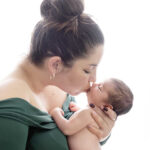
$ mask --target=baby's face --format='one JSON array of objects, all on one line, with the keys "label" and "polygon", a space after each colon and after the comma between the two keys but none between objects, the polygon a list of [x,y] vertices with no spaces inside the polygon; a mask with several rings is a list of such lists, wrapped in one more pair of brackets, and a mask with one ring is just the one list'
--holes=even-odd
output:
[{"label": "baby's face", "polygon": [[108,100],[108,96],[109,92],[113,89],[113,84],[112,86],[111,80],[105,80],[107,81],[97,84],[95,82],[87,93],[88,102],[89,104],[91,103],[96,104],[94,105],[101,107],[99,106],[104,105],[108,103],[107,100]]}]

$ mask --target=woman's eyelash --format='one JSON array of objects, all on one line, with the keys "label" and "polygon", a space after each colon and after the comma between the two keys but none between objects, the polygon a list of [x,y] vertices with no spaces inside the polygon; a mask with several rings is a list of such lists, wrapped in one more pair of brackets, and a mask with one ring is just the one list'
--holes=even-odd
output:
[{"label": "woman's eyelash", "polygon": [[90,73],[90,72],[86,70],[83,71],[88,74]]}]

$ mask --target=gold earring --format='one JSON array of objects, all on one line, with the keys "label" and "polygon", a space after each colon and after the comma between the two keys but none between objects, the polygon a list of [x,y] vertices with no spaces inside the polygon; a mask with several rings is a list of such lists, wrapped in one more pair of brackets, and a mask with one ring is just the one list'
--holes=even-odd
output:
[{"label": "gold earring", "polygon": [[50,75],[49,79],[50,77],[50,80],[52,80],[52,76]]},{"label": "gold earring", "polygon": [[50,75],[50,80],[51,80],[55,78],[55,74],[51,74],[53,75]]},{"label": "gold earring", "polygon": [[55,74],[52,74],[52,79],[56,78],[55,77]]}]

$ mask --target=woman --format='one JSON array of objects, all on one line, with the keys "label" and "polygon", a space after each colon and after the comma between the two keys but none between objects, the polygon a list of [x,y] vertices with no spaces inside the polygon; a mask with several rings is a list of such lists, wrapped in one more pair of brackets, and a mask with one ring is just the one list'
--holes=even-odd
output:
[{"label": "woman", "polygon": [[[68,150],[67,142],[65,137],[56,126],[48,113],[48,107],[53,107],[56,105],[62,106],[67,95],[58,89],[53,89],[54,93],[52,93],[52,87],[49,85],[54,85],[66,92],[72,95],[76,95],[82,92],[86,92],[90,86],[90,82],[94,82],[96,77],[96,68],[102,56],[103,50],[104,39],[101,31],[95,22],[90,17],[83,13],[83,3],[79,0],[44,0],[41,5],[41,12],[43,19],[36,24],[31,43],[30,53],[7,78],[0,83],[0,132],[1,130],[0,139],[0,148],[7,150],[42,150],[51,150],[49,149],[58,150]],[[101,139],[107,136],[114,124],[115,113],[111,110],[109,110],[99,117],[95,114],[92,115],[98,125],[99,129],[93,127],[89,127],[90,131]],[[52,99],[56,98],[55,103],[52,103]],[[59,102],[59,98],[63,98],[63,101]]]}]

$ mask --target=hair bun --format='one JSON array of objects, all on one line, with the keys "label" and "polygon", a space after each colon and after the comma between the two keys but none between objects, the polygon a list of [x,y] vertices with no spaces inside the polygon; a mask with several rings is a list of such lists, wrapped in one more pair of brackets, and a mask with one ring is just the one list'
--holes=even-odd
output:
[{"label": "hair bun", "polygon": [[45,19],[52,18],[58,21],[62,22],[67,20],[75,16],[77,16],[81,14],[82,14],[82,13],[84,9],[83,0],[43,0],[43,2],[41,4],[41,14],[44,18]]}]

